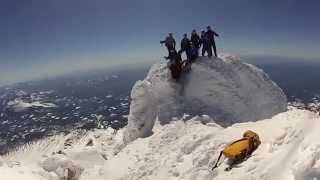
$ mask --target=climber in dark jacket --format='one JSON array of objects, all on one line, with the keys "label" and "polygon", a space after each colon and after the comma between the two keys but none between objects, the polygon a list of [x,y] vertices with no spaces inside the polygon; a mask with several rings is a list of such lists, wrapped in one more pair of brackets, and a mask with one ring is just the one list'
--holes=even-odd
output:
[{"label": "climber in dark jacket", "polygon": [[186,33],[185,35],[184,33],[183,38],[181,41],[181,49],[179,51],[180,54],[182,54],[182,52],[185,52],[187,57],[187,59],[189,59],[188,52],[190,50],[191,46],[191,42],[188,38]]},{"label": "climber in dark jacket", "polygon": [[191,41],[190,46],[190,47],[186,49],[186,53],[187,59],[188,61],[193,62],[197,59],[199,55],[198,52],[198,48],[195,47]]},{"label": "climber in dark jacket", "polygon": [[160,44],[163,44],[164,43],[168,50],[168,54],[172,48],[174,51],[176,44],[176,42],[174,38],[173,37],[172,33],[169,33],[169,37],[168,35],[164,41],[160,41]]},{"label": "climber in dark jacket", "polygon": [[205,56],[206,51],[208,55],[208,57],[212,57],[212,51],[210,39],[208,37],[205,31],[202,31],[201,33],[201,37],[200,41],[202,46],[202,56]]},{"label": "climber in dark jacket", "polygon": [[181,52],[184,51],[186,51],[189,47],[190,49],[190,41],[187,36],[187,34],[185,34],[184,33],[183,38],[181,41]]},{"label": "climber in dark jacket", "polygon": [[164,59],[170,60],[168,64],[170,70],[173,78],[176,79],[178,79],[180,76],[182,69],[182,61],[181,54],[176,51],[175,49],[171,49],[169,52],[169,55]]},{"label": "climber in dark jacket", "polygon": [[195,47],[195,48],[199,49],[200,47],[200,38],[196,31],[197,30],[193,30],[191,36],[191,41]]},{"label": "climber in dark jacket", "polygon": [[218,35],[215,31],[212,30],[210,26],[207,26],[207,30],[206,34],[208,37],[210,41],[211,44],[210,47],[211,50],[211,45],[214,51],[215,57],[217,57],[217,52],[216,48],[215,39],[214,37],[216,36],[219,37],[219,33]]}]

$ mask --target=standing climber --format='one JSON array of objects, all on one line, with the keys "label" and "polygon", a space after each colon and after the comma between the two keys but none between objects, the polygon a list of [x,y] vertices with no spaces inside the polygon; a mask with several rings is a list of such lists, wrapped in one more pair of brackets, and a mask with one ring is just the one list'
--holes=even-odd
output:
[{"label": "standing climber", "polygon": [[200,46],[200,38],[196,31],[197,30],[193,30],[191,36],[191,41],[196,49],[199,50]]},{"label": "standing climber", "polygon": [[212,57],[212,51],[211,44],[206,32],[204,31],[201,32],[201,37],[200,42],[202,46],[202,56],[205,56],[206,51],[208,55],[208,57]]},{"label": "standing climber", "polygon": [[215,31],[212,30],[210,26],[207,26],[207,30],[206,35],[207,35],[209,39],[211,44],[210,43],[210,48],[211,50],[211,45],[214,51],[215,57],[217,57],[217,53],[215,41],[214,35],[215,36],[219,37],[219,33],[218,35]]},{"label": "standing climber", "polygon": [[160,44],[163,44],[164,43],[167,48],[169,54],[170,52],[170,50],[175,50],[176,42],[174,38],[173,39],[173,34],[171,33],[169,33],[169,37],[168,35],[164,41],[160,41]]},{"label": "standing climber", "polygon": [[185,34],[184,33],[183,38],[181,41],[181,52],[185,51],[190,48],[190,41],[187,36],[187,34]]},{"label": "standing climber", "polygon": [[185,34],[184,33],[183,38],[181,41],[181,50],[179,51],[179,55],[180,54],[185,51],[187,59],[182,63],[182,71],[186,72],[190,71],[191,67],[191,63],[196,59],[198,55],[197,50],[194,46],[192,42],[188,39],[187,34]]}]

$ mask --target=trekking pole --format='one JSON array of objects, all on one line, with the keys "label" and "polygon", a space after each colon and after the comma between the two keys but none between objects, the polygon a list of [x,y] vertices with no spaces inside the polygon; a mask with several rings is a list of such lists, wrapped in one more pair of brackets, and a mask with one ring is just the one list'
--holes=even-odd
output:
[{"label": "trekking pole", "polygon": [[222,155],[223,151],[221,151],[219,156],[213,168],[212,167],[212,171],[216,168],[218,167],[218,163]]}]

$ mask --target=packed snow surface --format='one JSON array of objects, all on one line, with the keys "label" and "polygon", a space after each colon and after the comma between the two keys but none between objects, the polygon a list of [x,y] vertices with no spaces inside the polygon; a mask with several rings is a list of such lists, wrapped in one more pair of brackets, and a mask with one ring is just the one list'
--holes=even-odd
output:
[{"label": "packed snow surface", "polygon": [[213,118],[215,122],[224,127],[239,122],[257,121],[257,120],[269,118],[278,113],[286,110],[287,106],[287,102],[286,97],[282,90],[260,69],[250,64],[243,63],[237,58],[233,56],[226,56],[222,58],[215,58],[199,57],[193,65],[190,72],[183,74],[182,78],[177,82],[172,79],[169,71],[165,62],[156,63],[150,70],[146,78],[142,81],[138,81],[134,86],[131,93],[131,104],[127,131],[125,132],[124,141],[129,142],[139,137],[145,137],[152,133],[152,128],[156,117],[163,124],[168,123],[172,117],[182,117],[184,113],[195,115],[199,115],[206,114]]},{"label": "packed snow surface", "polygon": [[[155,124],[154,134],[146,138],[140,138],[124,146],[122,140],[122,130],[115,135],[109,130],[98,130],[87,132],[75,132],[67,136],[56,136],[24,147],[17,151],[2,157],[0,164],[0,179],[11,180],[19,180],[24,179],[28,180],[49,179],[55,180],[66,177],[68,170],[74,179],[87,180],[208,180],[216,179],[221,180],[235,179],[280,180],[292,179],[299,180],[320,179],[320,146],[319,135],[320,119],[318,115],[308,111],[293,109],[268,119],[254,122],[237,123],[225,128],[212,121],[209,116],[197,116],[188,121],[174,121],[165,125]],[[227,166],[227,160],[222,161],[221,165],[211,173],[208,168],[216,159],[223,148],[229,143],[241,137],[245,130],[252,130],[258,133],[262,142],[258,149],[245,161],[237,165],[230,171],[223,171]]]}]

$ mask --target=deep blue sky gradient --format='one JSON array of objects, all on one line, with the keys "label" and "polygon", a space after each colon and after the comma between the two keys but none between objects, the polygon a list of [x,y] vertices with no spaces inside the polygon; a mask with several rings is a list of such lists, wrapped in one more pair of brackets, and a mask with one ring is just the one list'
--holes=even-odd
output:
[{"label": "deep blue sky gradient", "polygon": [[[47,75],[69,70],[65,67],[77,64],[80,69],[92,65],[112,64],[132,62],[139,60],[145,61],[158,59],[166,53],[163,47],[159,46],[159,41],[165,37],[168,32],[173,32],[179,42],[184,31],[189,33],[193,28],[200,30],[210,24],[221,36],[217,41],[219,51],[242,54],[260,54],[299,57],[320,58],[320,25],[319,21],[320,13],[320,1],[316,0],[205,0],[198,1],[184,0],[0,0],[0,82],[13,81],[19,77],[34,71],[39,77],[43,73]],[[44,72],[37,72],[36,69],[43,67]],[[61,67],[61,71],[54,71]]]}]

